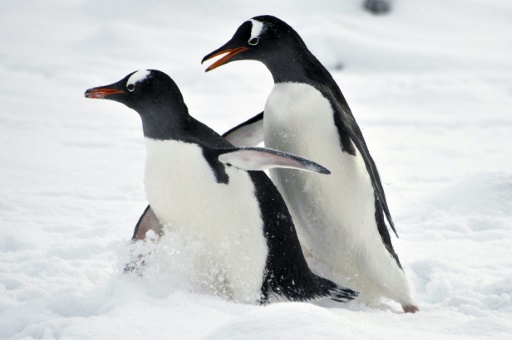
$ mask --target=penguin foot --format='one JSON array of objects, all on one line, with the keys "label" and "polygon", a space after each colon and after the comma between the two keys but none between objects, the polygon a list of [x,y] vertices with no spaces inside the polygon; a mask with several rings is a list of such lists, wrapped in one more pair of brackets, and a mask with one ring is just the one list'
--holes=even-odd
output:
[{"label": "penguin foot", "polygon": [[405,313],[413,313],[413,314],[419,311],[419,308],[417,306],[411,305],[402,305],[402,307]]}]

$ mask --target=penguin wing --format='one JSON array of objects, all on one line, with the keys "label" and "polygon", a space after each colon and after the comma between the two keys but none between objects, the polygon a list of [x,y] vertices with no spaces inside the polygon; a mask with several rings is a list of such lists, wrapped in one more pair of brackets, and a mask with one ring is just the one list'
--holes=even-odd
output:
[{"label": "penguin wing", "polygon": [[263,130],[263,111],[255,116],[224,133],[222,136],[232,144],[236,146],[255,146],[264,141]]},{"label": "penguin wing", "polygon": [[[363,158],[367,170],[370,176],[373,188],[374,188],[378,202],[384,213],[389,223],[391,228],[397,237],[398,237],[387,203],[384,191],[378,171],[375,162],[371,156],[364,139],[362,133],[353,116],[348,105],[342,106],[340,105],[335,112],[335,121],[341,136],[346,133],[349,137]],[[335,100],[331,100],[331,102],[336,102]]]},{"label": "penguin wing", "polygon": [[282,168],[288,168],[314,172],[322,174],[330,174],[330,171],[324,167],[312,161],[287,153],[267,148],[251,147],[240,147],[242,148],[217,149],[218,159],[221,163],[239,168],[243,170],[264,170],[277,167]]},{"label": "penguin wing", "polygon": [[157,236],[162,234],[162,226],[150,206],[149,204],[139,219],[137,223],[132,237],[132,241],[141,240],[145,240],[146,234],[149,230],[153,230]]},{"label": "penguin wing", "polygon": [[377,168],[373,159],[370,154],[365,142],[363,138],[357,138],[358,134],[349,128],[348,131],[352,140],[361,154],[371,178],[372,184],[377,193],[377,197],[380,204],[389,223],[391,228],[398,238],[398,235],[393,222],[389,208],[387,204],[386,198],[379,174]]}]

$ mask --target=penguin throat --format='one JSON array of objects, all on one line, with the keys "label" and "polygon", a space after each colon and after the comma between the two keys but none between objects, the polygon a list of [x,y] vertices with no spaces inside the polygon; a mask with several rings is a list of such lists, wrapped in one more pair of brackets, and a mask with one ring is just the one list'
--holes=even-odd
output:
[{"label": "penguin throat", "polygon": [[189,130],[190,120],[188,113],[179,115],[169,112],[167,113],[160,110],[154,111],[147,111],[141,116],[144,136],[148,138],[159,140],[183,140],[182,136],[186,135],[186,130]]},{"label": "penguin throat", "polygon": [[263,61],[271,73],[274,81],[274,83],[294,82],[303,83],[308,83],[308,78],[305,72],[303,60],[296,58],[292,59],[290,55],[287,54],[286,56],[280,56],[276,58],[269,58]]}]

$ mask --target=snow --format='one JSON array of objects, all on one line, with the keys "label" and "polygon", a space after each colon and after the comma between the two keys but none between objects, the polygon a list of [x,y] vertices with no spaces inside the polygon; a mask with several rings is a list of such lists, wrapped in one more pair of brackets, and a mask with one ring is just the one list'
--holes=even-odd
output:
[{"label": "snow", "polygon": [[[54,0],[50,1],[12,1],[2,6],[0,38],[0,189],[0,338],[171,338],[256,339],[265,338],[459,338],[476,337],[507,339],[512,332],[512,185],[512,62],[512,4],[505,0],[470,0],[394,1],[390,14],[376,17],[360,9],[363,1],[209,1],[165,2]],[[122,273],[129,256],[133,227],[146,205],[143,184],[145,146],[138,114],[117,103],[85,99],[83,93],[88,88],[111,83],[138,69],[161,69],[179,84],[191,113],[221,133],[262,110],[273,81],[265,67],[257,62],[235,62],[205,74],[200,62],[203,56],[224,44],[244,21],[261,14],[275,14],[296,29],[316,56],[331,70],[356,116],[381,173],[389,203],[401,239],[392,239],[422,310],[414,315],[402,314],[398,305],[388,300],[377,308],[326,301],[314,303],[279,303],[264,307],[234,303],[204,291],[187,280],[188,268],[177,243],[176,249],[161,247],[154,265],[143,278]]]}]

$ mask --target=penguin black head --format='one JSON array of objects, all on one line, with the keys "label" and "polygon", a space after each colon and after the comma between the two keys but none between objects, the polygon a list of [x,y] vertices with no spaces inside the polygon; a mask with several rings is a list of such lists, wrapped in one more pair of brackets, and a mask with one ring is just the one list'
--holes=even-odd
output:
[{"label": "penguin black head", "polygon": [[265,15],[255,17],[243,23],[237,30],[231,40],[221,47],[207,55],[203,58],[202,62],[223,54],[227,54],[208,67],[205,72],[207,72],[232,61],[241,60],[256,60],[262,62],[268,66],[268,64],[276,61],[276,59],[283,58],[291,52],[295,51],[306,46],[299,35],[287,24],[283,21],[273,16]]},{"label": "penguin black head", "polygon": [[85,97],[95,99],[107,99],[119,102],[138,112],[141,117],[145,136],[160,139],[167,139],[178,130],[183,129],[189,120],[188,110],[184,102],[183,97],[178,87],[172,79],[166,74],[157,70],[140,70],[131,73],[117,82],[109,85],[97,87],[89,89],[85,92]]},{"label": "penguin black head", "polygon": [[141,114],[150,107],[157,105],[163,101],[180,103],[184,101],[179,89],[172,79],[166,74],[157,70],[139,70],[129,74],[118,82],[109,85],[88,89],[85,93],[85,97],[96,99],[110,99],[121,103],[137,111]]}]

